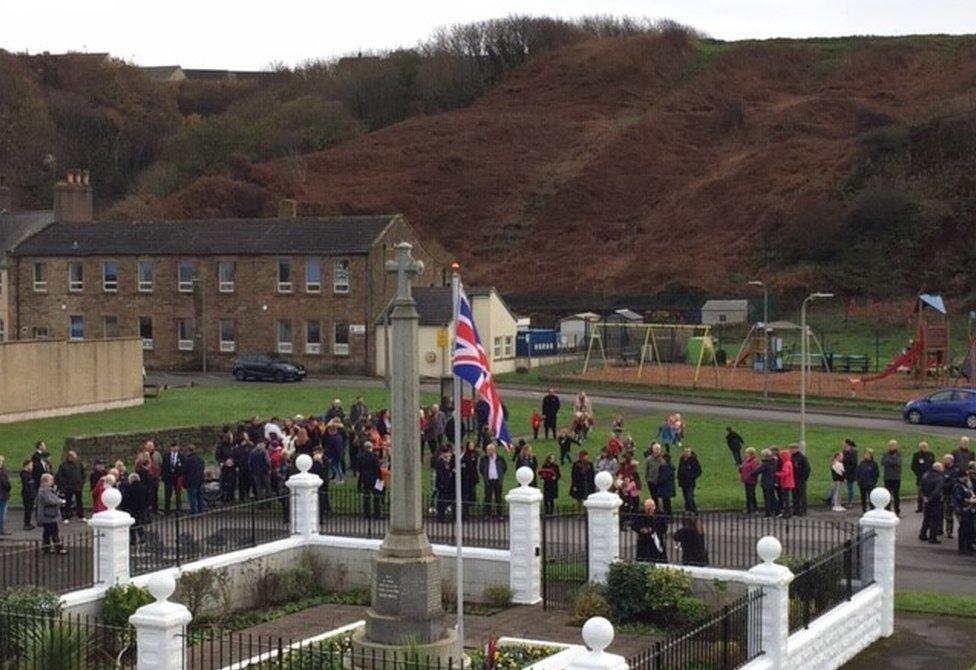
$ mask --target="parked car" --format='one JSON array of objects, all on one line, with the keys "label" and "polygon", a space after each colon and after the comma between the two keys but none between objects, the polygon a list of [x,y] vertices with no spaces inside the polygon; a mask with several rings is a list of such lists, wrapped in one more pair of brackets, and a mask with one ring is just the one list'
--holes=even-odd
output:
[{"label": "parked car", "polygon": [[962,426],[976,431],[976,390],[957,388],[951,389],[942,389],[930,395],[910,401],[903,408],[903,420],[913,424],[938,424]]},{"label": "parked car", "polygon": [[235,362],[233,370],[234,377],[239,381],[246,381],[250,379],[265,380],[272,380],[276,382],[295,381],[301,381],[306,375],[306,370],[302,365],[263,354],[246,354],[239,357]]}]

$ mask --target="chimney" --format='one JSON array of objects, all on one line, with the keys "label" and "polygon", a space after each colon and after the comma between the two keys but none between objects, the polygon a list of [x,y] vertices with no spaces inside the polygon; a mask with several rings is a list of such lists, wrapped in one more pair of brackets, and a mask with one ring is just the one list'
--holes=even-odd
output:
[{"label": "chimney", "polygon": [[56,222],[89,222],[93,220],[92,188],[90,182],[90,174],[88,170],[74,169],[69,169],[66,174],[65,179],[55,185],[54,200],[54,217]]},{"label": "chimney", "polygon": [[297,218],[297,212],[298,204],[296,199],[281,199],[278,204],[278,218]]},{"label": "chimney", "polygon": [[12,213],[13,207],[12,193],[10,187],[6,185],[4,174],[0,174],[0,213]]}]

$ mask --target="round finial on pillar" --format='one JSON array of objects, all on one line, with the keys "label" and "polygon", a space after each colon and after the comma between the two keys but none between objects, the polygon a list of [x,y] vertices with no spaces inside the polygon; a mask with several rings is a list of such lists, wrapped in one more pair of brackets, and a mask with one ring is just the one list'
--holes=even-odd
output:
[{"label": "round finial on pillar", "polygon": [[597,652],[603,652],[612,642],[614,638],[614,628],[610,621],[602,617],[592,617],[585,622],[582,629],[582,637],[586,646],[592,651]]},{"label": "round finial on pillar", "polygon": [[877,510],[881,510],[885,509],[892,499],[890,493],[885,487],[876,487],[871,491],[870,500],[873,506]]},{"label": "round finial on pillar", "polygon": [[161,572],[150,577],[147,584],[147,587],[151,595],[159,602],[166,601],[174,592],[176,588],[176,582],[173,576],[167,572]]},{"label": "round finial on pillar", "polygon": [[528,466],[522,466],[516,470],[516,477],[517,481],[521,487],[528,487],[533,478],[533,472]]},{"label": "round finial on pillar", "polygon": [[766,563],[772,563],[782,555],[782,546],[777,538],[770,536],[765,536],[758,541],[756,547],[759,557]]},{"label": "round finial on pillar", "polygon": [[595,477],[595,484],[600,492],[607,492],[613,484],[613,477],[608,471],[600,471]]},{"label": "round finial on pillar", "polygon": [[295,459],[295,464],[298,470],[302,473],[307,473],[310,469],[312,465],[312,458],[307,454],[301,454]]},{"label": "round finial on pillar", "polygon": [[122,499],[121,493],[115,488],[106,488],[102,494],[101,501],[104,504],[108,511],[115,511]]}]

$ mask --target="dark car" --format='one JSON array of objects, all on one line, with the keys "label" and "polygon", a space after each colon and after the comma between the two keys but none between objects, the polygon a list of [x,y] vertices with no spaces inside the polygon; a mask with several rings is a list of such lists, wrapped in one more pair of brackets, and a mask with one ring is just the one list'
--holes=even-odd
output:
[{"label": "dark car", "polygon": [[916,399],[907,403],[903,410],[903,419],[913,424],[939,424],[961,426],[976,430],[976,391],[968,389],[954,388],[940,390],[928,396]]},{"label": "dark car", "polygon": [[300,381],[306,376],[306,369],[299,364],[275,358],[265,354],[246,354],[239,357],[235,362],[233,370],[234,377],[240,381],[245,381],[250,379],[271,380],[278,382],[293,381]]}]

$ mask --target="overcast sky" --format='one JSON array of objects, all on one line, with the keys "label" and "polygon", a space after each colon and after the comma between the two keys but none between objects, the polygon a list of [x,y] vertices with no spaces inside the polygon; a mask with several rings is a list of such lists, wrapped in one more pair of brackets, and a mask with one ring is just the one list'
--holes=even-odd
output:
[{"label": "overcast sky", "polygon": [[181,64],[186,67],[261,69],[273,62],[292,64],[350,53],[415,45],[439,26],[505,16],[513,13],[570,17],[595,13],[674,19],[722,39],[827,36],[862,34],[884,35],[976,32],[976,0],[662,0],[657,2],[630,0],[424,0],[385,2],[362,0],[192,0],[0,0],[0,48],[20,52],[106,51],[141,65]]}]

